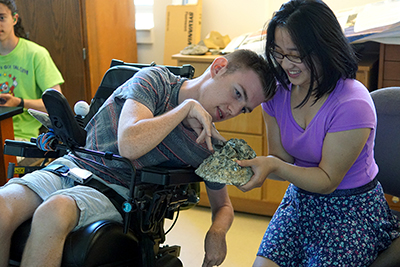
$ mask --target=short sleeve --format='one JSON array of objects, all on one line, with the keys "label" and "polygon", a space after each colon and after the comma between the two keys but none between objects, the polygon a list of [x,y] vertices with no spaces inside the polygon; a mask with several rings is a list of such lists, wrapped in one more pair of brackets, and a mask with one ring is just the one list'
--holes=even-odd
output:
[{"label": "short sleeve", "polygon": [[37,84],[42,92],[43,92],[47,89],[56,85],[64,83],[64,80],[60,72],[51,57],[49,53],[46,49],[42,48],[43,49],[38,49],[37,53],[36,53],[34,58],[35,66],[36,80]]},{"label": "short sleeve", "polygon": [[176,83],[176,76],[170,75],[168,70],[164,68],[154,67],[146,68],[139,71],[130,79],[117,89],[114,94],[116,98],[128,99],[132,99],[141,103],[147,107],[154,114],[164,113],[166,110],[158,110],[158,106],[164,108],[164,103],[169,101],[170,93],[165,89],[171,87],[168,85]]},{"label": "short sleeve", "polygon": [[336,108],[335,112],[330,115],[332,115],[329,127],[327,128],[328,132],[336,132],[356,129],[359,128],[369,128],[374,129],[376,125],[376,114],[375,109],[371,102],[370,102],[365,99],[354,99],[342,103]]},{"label": "short sleeve", "polygon": [[282,84],[277,83],[277,89],[275,94],[272,99],[268,101],[261,104],[262,107],[265,112],[272,117],[282,116],[280,115],[284,113],[285,113],[285,106],[286,102],[290,101],[290,90],[287,89],[281,85]]},{"label": "short sleeve", "polygon": [[263,109],[266,113],[272,117],[275,117],[274,108],[273,110],[272,105],[273,99],[267,102],[263,102],[261,105]]}]

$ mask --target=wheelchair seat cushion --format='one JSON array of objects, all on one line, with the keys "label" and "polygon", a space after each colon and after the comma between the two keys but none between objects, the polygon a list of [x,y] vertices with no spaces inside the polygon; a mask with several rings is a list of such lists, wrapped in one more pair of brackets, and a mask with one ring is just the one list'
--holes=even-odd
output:
[{"label": "wheelchair seat cushion", "polygon": [[[90,224],[70,233],[67,238],[64,246],[63,261],[62,266],[77,266],[75,267],[103,266],[109,264],[118,264],[113,266],[128,266],[142,262],[141,251],[139,247],[139,242],[135,235],[131,232],[123,234],[123,225],[118,222],[106,220],[102,220]],[[31,221],[30,219],[20,226],[14,234],[12,238],[10,259],[14,261],[19,262],[30,231]]]}]

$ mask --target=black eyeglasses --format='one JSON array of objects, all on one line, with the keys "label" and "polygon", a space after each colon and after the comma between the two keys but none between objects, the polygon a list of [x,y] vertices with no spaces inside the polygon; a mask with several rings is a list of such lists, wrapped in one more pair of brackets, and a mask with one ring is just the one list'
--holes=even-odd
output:
[{"label": "black eyeglasses", "polygon": [[303,59],[304,58],[299,56],[293,55],[285,55],[274,50],[271,50],[270,53],[276,60],[282,60],[286,57],[290,62],[298,64],[302,63]]}]

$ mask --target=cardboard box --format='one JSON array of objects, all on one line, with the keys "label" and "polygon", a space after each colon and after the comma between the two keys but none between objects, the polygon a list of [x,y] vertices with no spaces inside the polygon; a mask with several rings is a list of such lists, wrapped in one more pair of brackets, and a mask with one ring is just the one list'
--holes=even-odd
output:
[{"label": "cardboard box", "polygon": [[202,0],[198,0],[197,5],[171,5],[167,6],[165,39],[164,54],[164,65],[177,65],[177,60],[172,59],[172,55],[177,54],[186,47],[192,44],[198,44],[201,40],[201,28],[202,6]]}]

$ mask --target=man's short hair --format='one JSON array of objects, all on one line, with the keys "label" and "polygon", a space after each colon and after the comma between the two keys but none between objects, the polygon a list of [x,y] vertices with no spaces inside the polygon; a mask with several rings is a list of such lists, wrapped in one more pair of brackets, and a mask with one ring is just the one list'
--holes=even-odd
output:
[{"label": "man's short hair", "polygon": [[270,68],[268,63],[263,56],[258,54],[253,51],[246,49],[238,49],[231,53],[224,55],[228,62],[226,74],[230,74],[236,71],[246,69],[253,70],[257,74],[261,81],[263,87],[265,102],[273,97],[276,91],[276,81],[273,73]]}]

